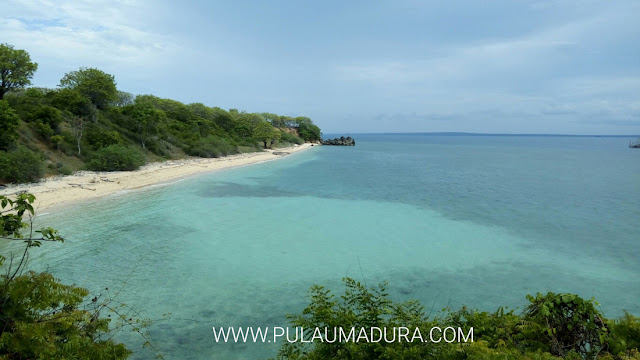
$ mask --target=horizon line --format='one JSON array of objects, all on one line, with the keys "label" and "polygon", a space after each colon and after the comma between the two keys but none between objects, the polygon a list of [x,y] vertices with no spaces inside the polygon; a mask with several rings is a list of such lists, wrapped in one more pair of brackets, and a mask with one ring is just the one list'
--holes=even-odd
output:
[{"label": "horizon line", "polygon": [[465,132],[329,132],[325,135],[334,135],[338,134],[353,135],[434,135],[481,136],[530,136],[563,137],[640,137],[640,134],[631,134],[627,135],[623,134],[564,134],[542,133],[487,133]]}]

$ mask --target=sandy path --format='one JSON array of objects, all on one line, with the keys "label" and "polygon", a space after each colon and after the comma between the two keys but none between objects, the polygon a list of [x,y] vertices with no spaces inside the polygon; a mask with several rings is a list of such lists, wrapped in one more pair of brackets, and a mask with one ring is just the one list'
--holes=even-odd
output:
[{"label": "sandy path", "polygon": [[68,176],[60,176],[44,180],[38,183],[16,185],[12,185],[0,190],[0,195],[10,195],[18,192],[27,191],[37,196],[34,208],[40,213],[45,209],[53,206],[64,205],[77,201],[100,197],[127,189],[134,189],[202,173],[278,159],[283,157],[282,152],[291,153],[302,151],[310,148],[312,144],[304,144],[299,146],[270,150],[264,152],[240,154],[215,159],[193,158],[153,163],[148,164],[135,171],[104,172],[81,171]]}]

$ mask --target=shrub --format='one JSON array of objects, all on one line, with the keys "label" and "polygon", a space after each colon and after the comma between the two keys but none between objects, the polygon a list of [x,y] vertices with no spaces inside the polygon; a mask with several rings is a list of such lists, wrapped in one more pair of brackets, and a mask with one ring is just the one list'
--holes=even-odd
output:
[{"label": "shrub", "polygon": [[0,151],[0,178],[11,183],[23,183],[34,182],[40,179],[44,174],[44,167],[42,159],[39,155],[20,145],[16,150],[7,152]]},{"label": "shrub", "polygon": [[40,121],[35,121],[37,122],[32,122],[30,125],[34,131],[40,135],[43,139],[50,141],[52,139],[50,138],[54,136],[54,131],[48,123],[44,123]]},{"label": "shrub", "polygon": [[186,151],[188,155],[209,158],[215,158],[231,154],[236,153],[236,148],[227,140],[213,135],[207,136],[209,137],[199,139],[191,146]]},{"label": "shrub", "polygon": [[64,139],[64,137],[60,135],[55,135],[51,137],[50,142],[54,145],[56,149],[59,149],[61,143],[63,143]]},{"label": "shrub", "polygon": [[58,169],[59,173],[62,175],[70,175],[74,172],[71,169],[65,166]]},{"label": "shrub", "polygon": [[145,144],[146,150],[147,150],[157,155],[164,157],[171,157],[171,147],[169,143],[163,140],[159,139],[155,139],[151,138]]},{"label": "shrub", "polygon": [[16,112],[12,109],[7,101],[0,100],[0,149],[9,149],[13,147],[18,137],[18,130],[20,122],[19,118]]},{"label": "shrub", "polygon": [[113,131],[95,130],[88,133],[88,140],[91,145],[96,149],[100,149],[112,145],[118,144],[122,144],[123,140],[119,133],[116,131]]},{"label": "shrub", "polygon": [[[63,130],[60,135],[62,139],[57,138],[57,143],[55,143],[56,147],[68,156],[77,156],[77,144],[73,134],[70,130]],[[52,143],[54,138],[56,136],[52,136]]]},{"label": "shrub", "polygon": [[30,122],[41,122],[50,125],[50,128],[57,129],[59,125],[62,121],[62,114],[60,110],[52,106],[46,105],[40,105],[26,115],[26,120]]},{"label": "shrub", "polygon": [[635,353],[640,359],[640,355],[637,351],[640,347],[640,317],[637,317],[625,312],[625,315],[621,318],[617,320],[607,320],[607,326],[610,332],[607,341],[608,350],[612,354],[624,358],[624,356],[631,358],[633,355],[633,349],[637,349]]},{"label": "shrub", "polygon": [[96,171],[128,171],[138,169],[145,162],[143,154],[138,150],[134,148],[129,148],[119,144],[115,144],[103,148],[97,151],[92,155],[91,160],[88,165],[88,169]]},{"label": "shrub", "polygon": [[301,138],[285,131],[281,131],[282,136],[281,139],[282,142],[287,142],[293,144],[299,144],[299,145],[304,143],[304,140]]},{"label": "shrub", "polygon": [[532,303],[527,307],[524,320],[530,325],[523,329],[523,338],[532,345],[558,356],[566,356],[572,353],[577,353],[583,358],[593,358],[600,352],[604,345],[607,331],[603,315],[596,308],[595,300],[585,300],[575,294],[558,294],[549,292],[545,295],[539,293],[535,296],[528,295],[527,299]]},{"label": "shrub", "polygon": [[[280,360],[351,359],[417,359],[460,360],[464,359],[577,360],[632,360],[640,359],[640,318],[627,314],[619,320],[605,320],[596,308],[597,304],[594,300],[585,300],[577,295],[549,293],[545,295],[528,296],[530,304],[520,316],[501,307],[495,313],[481,312],[465,308],[455,311],[445,308],[441,316],[427,317],[421,304],[414,301],[399,303],[391,301],[384,285],[371,288],[346,277],[344,295],[337,297],[322,286],[312,286],[310,293],[310,303],[300,314],[288,316],[293,327],[306,329],[304,339],[312,338],[315,328],[330,329],[326,339],[333,340],[332,330],[336,327],[361,329],[405,327],[411,331],[418,326],[423,336],[436,326],[442,329],[449,327],[462,329],[465,334],[473,328],[472,342],[460,343],[443,341],[424,343],[420,341],[403,342],[343,341],[331,341],[308,342],[298,341],[283,344],[276,358]],[[460,341],[469,341],[459,336]]]}]

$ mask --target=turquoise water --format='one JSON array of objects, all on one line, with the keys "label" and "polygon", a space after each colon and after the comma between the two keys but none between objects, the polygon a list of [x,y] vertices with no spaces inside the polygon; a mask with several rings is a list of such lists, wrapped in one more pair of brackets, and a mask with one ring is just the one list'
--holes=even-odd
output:
[{"label": "turquoise water", "polygon": [[[58,227],[68,240],[63,244],[48,245],[34,253],[32,264],[47,268],[66,282],[80,284],[98,293],[106,287],[114,289],[127,282],[118,299],[159,320],[163,313],[173,313],[168,319],[155,321],[149,330],[154,342],[168,359],[249,359],[275,356],[276,344],[215,344],[211,326],[287,326],[285,314],[300,311],[307,303],[306,292],[313,283],[341,290],[340,279],[347,275],[372,284],[387,280],[395,300],[418,299],[429,308],[466,305],[492,311],[501,305],[524,306],[526,293],[553,291],[572,292],[599,300],[606,315],[617,316],[625,309],[640,315],[640,245],[637,226],[640,219],[640,151],[627,148],[629,138],[587,137],[441,136],[412,135],[360,135],[356,147],[316,147],[278,161],[211,173],[164,185],[118,194],[67,208],[40,218],[41,223]],[[142,339],[123,336],[140,359],[154,356],[141,348]]]}]

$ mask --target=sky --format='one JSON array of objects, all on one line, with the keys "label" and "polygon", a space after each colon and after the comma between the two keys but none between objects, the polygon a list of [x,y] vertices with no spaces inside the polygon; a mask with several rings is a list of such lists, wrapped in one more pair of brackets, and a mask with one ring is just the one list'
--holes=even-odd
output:
[{"label": "sky", "polygon": [[428,132],[452,132],[640,135],[640,0],[524,0],[460,1],[378,0],[322,1],[284,0],[257,1],[69,0],[1,0],[0,41],[28,51],[39,67],[32,81],[35,86],[56,87],[65,73],[83,67],[95,67],[114,75],[119,89],[136,94],[151,94],[188,103],[201,102],[208,106],[309,117],[327,133]]}]

